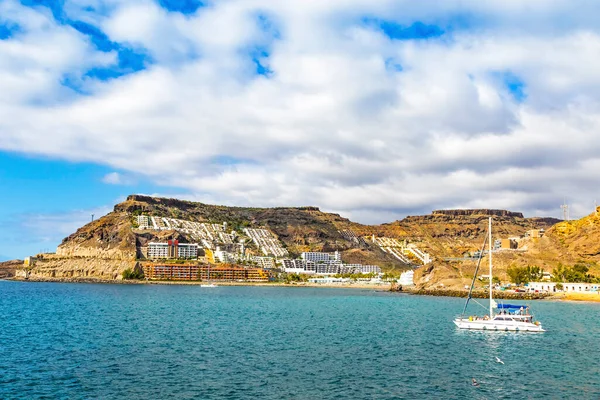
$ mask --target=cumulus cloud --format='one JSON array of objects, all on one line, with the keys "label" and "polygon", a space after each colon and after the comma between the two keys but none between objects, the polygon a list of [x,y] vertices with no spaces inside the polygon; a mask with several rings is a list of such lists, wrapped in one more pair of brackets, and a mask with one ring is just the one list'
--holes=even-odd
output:
[{"label": "cumulus cloud", "polygon": [[[437,6],[406,1],[338,0],[325,2],[248,0],[216,1],[190,14],[169,11],[150,1],[67,0],[64,11],[71,17],[96,25],[113,41],[145,50],[153,61],[146,69],[107,81],[84,76],[89,68],[114,64],[114,54],[97,50],[86,36],[58,22],[42,9],[30,9],[10,0],[2,3],[0,13],[26,29],[0,42],[0,111],[0,148],[70,160],[100,163],[130,173],[145,175],[157,183],[182,188],[191,198],[222,204],[275,206],[312,204],[367,222],[381,222],[442,207],[509,208],[531,214],[560,215],[558,206],[566,194],[573,205],[573,214],[586,214],[598,193],[595,172],[600,161],[600,30],[591,16],[600,14],[597,2],[583,2],[575,9],[568,1],[493,1],[449,1]],[[376,21],[403,27],[419,22],[439,27],[440,36],[428,38],[390,37]],[[80,76],[81,91],[74,91],[62,84],[64,76]],[[122,175],[113,172],[102,179],[107,183],[122,183]]]},{"label": "cumulus cloud", "polygon": [[130,184],[134,181],[129,177],[117,172],[112,172],[107,174],[100,180],[104,183],[106,184],[117,185],[121,185]]}]

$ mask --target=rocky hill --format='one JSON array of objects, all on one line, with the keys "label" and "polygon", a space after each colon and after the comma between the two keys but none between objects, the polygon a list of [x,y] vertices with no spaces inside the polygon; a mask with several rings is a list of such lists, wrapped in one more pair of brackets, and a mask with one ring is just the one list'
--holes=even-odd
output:
[{"label": "rocky hill", "polygon": [[[457,269],[455,264],[444,261],[447,257],[462,257],[463,253],[474,251],[480,247],[487,228],[487,217],[493,215],[496,237],[523,236],[528,229],[548,228],[559,220],[544,218],[525,218],[522,214],[503,210],[438,210],[429,215],[409,217],[392,223],[379,225],[364,225],[353,222],[337,214],[321,212],[317,207],[292,207],[264,208],[219,206],[181,200],[137,195],[131,195],[123,202],[116,205],[111,213],[84,226],[63,240],[55,254],[39,255],[34,268],[29,271],[32,277],[119,279],[124,269],[133,268],[143,255],[141,251],[149,242],[176,239],[183,243],[199,241],[184,230],[143,230],[137,228],[136,216],[143,215],[171,218],[199,223],[226,224],[227,228],[243,236],[244,228],[264,228],[271,231],[293,258],[305,251],[341,251],[343,261],[347,263],[376,264],[386,271],[399,271],[408,268],[406,264],[380,248],[371,240],[372,236],[383,236],[407,241],[430,253],[436,262],[424,269],[429,273],[418,272],[419,276],[428,276],[433,285],[438,279],[431,279],[432,271],[442,271],[448,268],[460,278],[464,274]],[[248,250],[258,255],[258,248],[252,248],[252,242],[248,240]]]},{"label": "rocky hill", "polygon": [[417,216],[408,216],[402,220],[387,224],[365,227],[362,232],[367,235],[372,231],[375,235],[394,237],[410,240],[432,254],[438,259],[453,257],[460,257],[467,252],[472,252],[480,248],[487,230],[488,218],[492,215],[494,223],[493,229],[495,238],[505,238],[517,236],[524,236],[528,230],[537,229],[547,229],[561,220],[553,218],[524,218],[521,213],[499,210],[479,209],[481,210],[438,210],[429,215]]},{"label": "rocky hill", "polygon": [[17,268],[20,268],[23,264],[23,260],[8,260],[10,261],[0,262],[0,279],[9,278],[11,278],[15,276],[15,272]]},{"label": "rocky hill", "polygon": [[[584,263],[590,268],[589,273],[595,276],[600,276],[600,207],[595,212],[581,219],[572,221],[559,221],[547,218],[531,218],[524,221],[516,220],[520,228],[513,231],[521,231],[532,224],[538,227],[546,227],[546,233],[541,237],[529,237],[519,240],[519,250],[498,252],[494,256],[494,275],[499,277],[503,281],[508,281],[507,268],[517,266],[537,266],[550,273],[560,264],[571,266],[577,263]],[[427,267],[418,269],[415,275],[415,279],[421,286],[429,288],[442,286],[450,288],[461,288],[469,283],[475,270],[476,262],[471,260],[435,263]],[[507,226],[503,226],[496,216],[494,220],[494,237],[505,235]],[[482,261],[487,264],[487,257]]]}]

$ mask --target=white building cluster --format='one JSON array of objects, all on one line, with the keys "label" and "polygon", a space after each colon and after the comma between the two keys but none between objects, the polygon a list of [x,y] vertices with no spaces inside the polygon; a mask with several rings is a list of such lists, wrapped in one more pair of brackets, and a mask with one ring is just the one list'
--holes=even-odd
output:
[{"label": "white building cluster", "polygon": [[349,241],[353,242],[358,245],[366,245],[366,241],[351,230],[347,229],[345,230],[340,230],[338,231],[342,236],[345,239]]},{"label": "white building cluster", "polygon": [[527,284],[528,291],[533,292],[545,292],[549,293],[561,291],[568,292],[580,292],[593,291],[597,292],[600,291],[600,284],[594,283],[561,283],[563,289],[559,290],[556,288],[557,282],[531,282]]},{"label": "white building cluster", "polygon": [[210,249],[215,249],[218,244],[223,244],[227,245],[234,244],[237,238],[236,232],[227,233],[227,223],[221,224],[201,223],[165,217],[150,216],[142,215],[137,217],[138,229],[161,230],[173,230],[188,234],[193,238],[201,243],[203,247]]},{"label": "white building cluster", "polygon": [[273,233],[266,229],[261,229],[245,228],[244,232],[247,236],[251,238],[254,243],[260,250],[265,256],[271,255],[275,257],[284,257],[288,255],[288,251],[281,246],[281,244],[277,238]]},{"label": "white building cluster", "polygon": [[413,264],[413,261],[409,258],[412,257],[424,265],[429,264],[432,260],[429,254],[421,250],[414,244],[408,244],[405,242],[394,238],[380,237],[375,237],[373,234],[372,241],[384,251],[392,255],[405,264]]},{"label": "white building cluster", "polygon": [[303,252],[300,259],[285,259],[281,261],[283,270],[288,273],[326,275],[349,274],[364,273],[362,274],[375,273],[377,274],[382,273],[380,267],[372,265],[352,264],[343,264],[340,253],[336,251],[335,253],[315,252]]}]

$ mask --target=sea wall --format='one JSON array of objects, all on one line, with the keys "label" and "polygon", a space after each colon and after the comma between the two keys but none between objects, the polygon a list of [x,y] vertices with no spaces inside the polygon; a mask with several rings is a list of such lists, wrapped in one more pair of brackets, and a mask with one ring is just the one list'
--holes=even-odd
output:
[{"label": "sea wall", "polygon": [[[412,294],[421,295],[441,296],[452,297],[461,297],[466,298],[469,292],[465,290],[439,289],[405,289],[403,290]],[[492,296],[496,299],[504,299],[527,300],[543,299],[552,296],[551,294],[541,293],[523,293],[499,291],[494,291]],[[474,298],[489,298],[489,292],[485,291],[473,291],[472,296]]]}]

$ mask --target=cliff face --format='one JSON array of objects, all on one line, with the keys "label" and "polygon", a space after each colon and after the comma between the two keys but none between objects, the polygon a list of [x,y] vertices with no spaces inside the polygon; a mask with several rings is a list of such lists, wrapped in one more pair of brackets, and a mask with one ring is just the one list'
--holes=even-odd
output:
[{"label": "cliff face", "polygon": [[[570,221],[558,221],[548,218],[534,218],[517,220],[517,224],[523,228],[533,227],[538,228],[543,227],[547,230],[543,237],[531,237],[521,240],[519,251],[508,251],[495,253],[493,257],[494,275],[498,277],[503,281],[508,281],[507,269],[513,266],[537,266],[550,273],[560,264],[567,265],[583,262],[590,267],[589,273],[596,276],[600,275],[600,207],[596,212],[578,220]],[[415,281],[423,287],[430,288],[443,286],[449,288],[461,288],[469,284],[475,270],[476,261],[461,261],[457,262],[436,263],[431,266],[420,268],[415,272]],[[494,218],[493,232],[506,232],[506,226],[502,227],[502,219]],[[487,258],[483,259],[483,268],[487,269]]]},{"label": "cliff face", "polygon": [[375,234],[386,236],[404,238],[418,244],[422,248],[439,258],[450,257],[460,257],[466,252],[472,252],[480,248],[487,230],[489,216],[493,216],[493,233],[495,239],[522,236],[530,229],[547,229],[554,224],[561,221],[553,218],[524,218],[521,213],[502,210],[438,210],[429,215],[417,216],[409,216],[400,221],[371,227]]},{"label": "cliff face", "polygon": [[0,262],[0,279],[10,278],[15,276],[15,273],[16,269],[21,268],[23,265],[23,260],[9,260],[11,261]]},{"label": "cliff face", "polygon": [[559,247],[564,249],[570,256],[578,258],[589,259],[600,261],[600,207],[598,207],[595,212],[581,219],[572,221],[563,221],[555,225],[547,231],[547,235],[553,242],[554,247]]},{"label": "cliff face", "polygon": [[128,260],[135,259],[136,253],[136,236],[132,233],[131,217],[125,212],[119,211],[115,211],[84,226],[71,235],[64,239],[57,249],[56,255],[64,257],[92,257],[106,259]]}]

